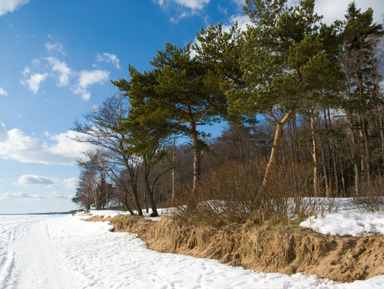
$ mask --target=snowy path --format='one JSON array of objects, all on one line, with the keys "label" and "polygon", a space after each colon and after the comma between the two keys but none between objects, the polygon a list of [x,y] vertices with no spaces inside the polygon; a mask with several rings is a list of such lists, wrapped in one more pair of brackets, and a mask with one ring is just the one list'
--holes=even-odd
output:
[{"label": "snowy path", "polygon": [[149,288],[153,289],[160,288],[273,288],[279,289],[298,288],[335,288],[360,289],[367,288],[371,289],[384,288],[384,277],[378,277],[365,281],[361,281],[350,284],[343,284],[320,279],[302,274],[290,275],[257,273],[251,271],[224,265],[214,260],[199,259],[181,255],[159,253],[146,249],[145,244],[130,233],[112,233],[108,231],[109,226],[105,223],[92,223],[81,221],[76,217],[66,216],[0,216],[0,288],[35,289],[76,288]]}]

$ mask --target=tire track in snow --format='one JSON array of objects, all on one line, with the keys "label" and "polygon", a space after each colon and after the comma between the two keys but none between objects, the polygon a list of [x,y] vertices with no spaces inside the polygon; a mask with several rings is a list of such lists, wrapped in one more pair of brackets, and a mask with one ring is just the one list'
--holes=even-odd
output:
[{"label": "tire track in snow", "polygon": [[18,222],[13,220],[9,221],[11,222],[2,223],[0,227],[0,235],[2,236],[0,246],[1,244],[2,253],[0,256],[1,260],[0,265],[0,288],[5,288],[11,284],[10,280],[15,272],[14,273],[15,261],[15,251],[14,244],[16,235],[22,235],[26,230],[27,224]]},{"label": "tire track in snow", "polygon": [[8,284],[8,282],[12,274],[14,265],[14,258],[15,252],[11,251],[9,251],[5,261],[1,268],[0,277],[0,288],[5,288],[6,284]]},{"label": "tire track in snow", "polygon": [[73,282],[72,271],[63,264],[62,259],[59,253],[59,248],[52,240],[52,235],[49,229],[49,223],[53,218],[46,220],[39,219],[28,223],[29,225],[26,232],[28,238],[17,238],[15,242],[15,262],[17,269],[17,273],[12,281],[17,284],[16,288],[26,288],[30,289],[45,288],[77,288]]}]

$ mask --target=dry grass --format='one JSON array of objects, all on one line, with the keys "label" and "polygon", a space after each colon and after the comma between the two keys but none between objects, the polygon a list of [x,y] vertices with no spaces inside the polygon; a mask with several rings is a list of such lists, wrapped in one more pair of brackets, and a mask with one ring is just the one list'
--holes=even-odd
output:
[{"label": "dry grass", "polygon": [[213,258],[230,265],[243,267],[257,271],[270,272],[277,272],[289,274],[304,272],[342,282],[351,282],[355,280],[365,280],[384,273],[384,236],[349,237],[329,236],[322,235],[293,225],[276,225],[266,224],[259,226],[247,223],[242,226],[236,225],[226,226],[219,228],[208,225],[187,224],[176,218],[170,217],[154,222],[142,218],[123,215],[112,218],[111,223],[117,231],[125,231],[137,233],[139,237],[148,243],[149,248],[159,251],[191,255],[196,257]]}]

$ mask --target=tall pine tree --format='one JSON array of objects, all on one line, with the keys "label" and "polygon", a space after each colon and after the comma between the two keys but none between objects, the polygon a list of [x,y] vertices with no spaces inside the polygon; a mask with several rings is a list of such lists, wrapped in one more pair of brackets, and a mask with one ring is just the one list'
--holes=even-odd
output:
[{"label": "tall pine tree", "polygon": [[327,55],[323,40],[320,35],[320,23],[321,17],[314,13],[314,0],[305,0],[295,7],[289,7],[286,0],[247,0],[244,10],[254,25],[248,28],[243,54],[243,59],[240,63],[244,74],[243,79],[246,85],[245,89],[232,89],[229,93],[229,104],[240,113],[254,116],[260,112],[272,119],[276,126],[273,145],[265,173],[262,187],[265,188],[268,182],[271,171],[277,160],[277,151],[284,127],[293,116],[309,101],[313,102],[313,91],[318,89],[320,80],[326,78],[332,68],[330,64],[330,56]]}]

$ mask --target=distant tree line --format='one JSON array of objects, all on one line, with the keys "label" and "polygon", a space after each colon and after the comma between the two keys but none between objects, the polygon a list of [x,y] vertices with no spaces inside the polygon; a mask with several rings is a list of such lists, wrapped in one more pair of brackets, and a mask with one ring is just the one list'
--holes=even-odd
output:
[{"label": "distant tree line", "polygon": [[[183,192],[188,192],[190,202],[205,177],[232,162],[241,166],[260,160],[266,162],[259,190],[266,190],[269,184],[277,179],[272,174],[276,166],[294,164],[307,165],[308,173],[303,176],[311,183],[312,189],[304,194],[315,196],[362,196],[364,188],[384,176],[384,164],[383,27],[373,22],[373,9],[361,12],[352,1],[343,20],[327,25],[321,22],[322,17],[314,13],[315,0],[304,0],[294,7],[289,7],[286,0],[246,0],[244,11],[252,23],[242,32],[237,24],[226,30],[222,24],[212,25],[196,34],[198,42],[181,47],[167,43],[163,51],[158,51],[150,63],[153,69],[141,72],[129,65],[129,78],[112,81],[121,93],[106,99],[102,105],[85,115],[85,123],[76,123],[74,129],[84,135],[76,140],[93,143],[100,149],[78,162],[81,168],[80,181],[74,201],[86,208],[116,207],[142,216],[144,208],[151,208],[152,216],[158,216],[157,205],[178,197]],[[212,139],[198,128],[203,125],[213,125],[223,121],[228,124],[221,136]]]}]

